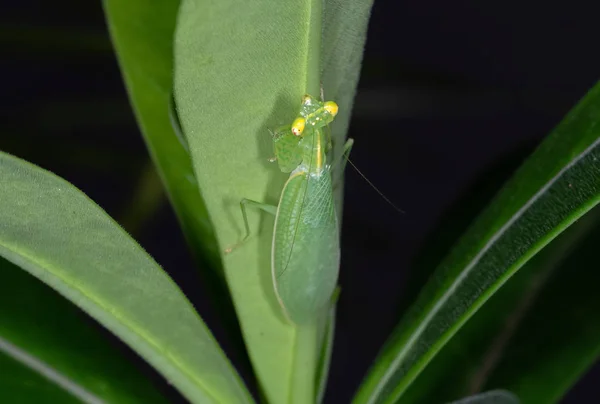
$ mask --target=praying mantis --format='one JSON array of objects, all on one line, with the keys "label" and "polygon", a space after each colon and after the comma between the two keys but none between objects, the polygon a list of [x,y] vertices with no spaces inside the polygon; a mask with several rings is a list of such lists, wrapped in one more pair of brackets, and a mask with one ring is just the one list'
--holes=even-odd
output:
[{"label": "praying mantis", "polygon": [[[299,116],[289,125],[272,132],[275,158],[281,171],[290,175],[282,190],[278,205],[274,206],[243,198],[240,203],[246,234],[242,243],[251,235],[246,212],[246,206],[255,207],[275,216],[271,253],[271,270],[274,289],[280,305],[286,317],[294,323],[301,324],[312,322],[330,304],[338,279],[340,260],[339,227],[333,194],[332,171],[343,159],[333,164],[327,159],[333,147],[328,127],[338,113],[338,105],[332,101],[318,100],[307,94],[302,99]],[[352,139],[347,140],[342,157],[349,153],[353,143]],[[226,249],[227,254],[236,246]]]}]

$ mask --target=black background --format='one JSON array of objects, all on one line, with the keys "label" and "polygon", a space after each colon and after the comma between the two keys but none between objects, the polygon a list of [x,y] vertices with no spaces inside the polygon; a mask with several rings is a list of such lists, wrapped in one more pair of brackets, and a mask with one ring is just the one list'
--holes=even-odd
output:
[{"label": "black background", "polygon": [[[597,23],[600,4],[582,0],[554,5],[539,1],[378,1],[374,5],[364,60],[349,136],[356,140],[351,159],[392,200],[408,213],[399,216],[351,169],[347,170],[341,281],[342,289],[327,402],[347,403],[398,318],[408,274],[421,247],[437,235],[433,231],[457,203],[463,206],[469,192],[486,187],[488,171],[500,165],[507,176],[599,78],[600,66]],[[147,153],[132,114],[108,36],[100,2],[60,0],[1,3],[0,14],[1,73],[0,148],[52,171],[76,185],[114,217],[119,217],[147,160]],[[142,246],[175,278],[221,340],[223,334],[197,276],[171,208],[166,203],[136,237]],[[593,369],[570,391],[564,403],[599,402],[600,391],[597,385],[599,369]],[[181,398],[164,383],[164,387],[178,402]],[[480,206],[473,204],[473,216]]]}]

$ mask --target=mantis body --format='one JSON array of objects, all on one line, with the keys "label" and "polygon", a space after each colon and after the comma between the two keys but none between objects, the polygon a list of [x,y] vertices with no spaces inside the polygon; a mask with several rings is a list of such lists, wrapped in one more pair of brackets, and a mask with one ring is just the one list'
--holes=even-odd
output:
[{"label": "mantis body", "polygon": [[[337,282],[340,262],[339,227],[333,196],[332,175],[332,164],[327,160],[332,144],[327,125],[332,122],[338,111],[338,106],[334,101],[323,102],[315,99],[309,95],[305,95],[302,100],[300,115],[290,126],[279,128],[273,135],[275,157],[282,172],[292,172],[284,186],[277,206],[268,205],[244,198],[240,203],[246,231],[245,241],[250,234],[246,211],[247,204],[276,215],[272,243],[271,260],[273,285],[281,307],[288,318],[298,324],[311,322],[328,306]],[[348,153],[353,143],[350,138],[344,148],[344,156]]]}]

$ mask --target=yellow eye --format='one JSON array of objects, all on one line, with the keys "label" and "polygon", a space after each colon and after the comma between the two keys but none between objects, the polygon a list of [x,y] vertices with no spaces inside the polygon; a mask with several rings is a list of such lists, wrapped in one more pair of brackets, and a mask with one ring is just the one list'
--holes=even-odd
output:
[{"label": "yellow eye", "polygon": [[300,136],[304,130],[306,121],[303,117],[297,117],[292,124],[292,129],[291,127],[292,133],[296,136]]},{"label": "yellow eye", "polygon": [[335,102],[331,101],[327,101],[324,105],[324,109],[328,112],[333,116],[336,116],[338,112],[339,107],[338,106]]}]

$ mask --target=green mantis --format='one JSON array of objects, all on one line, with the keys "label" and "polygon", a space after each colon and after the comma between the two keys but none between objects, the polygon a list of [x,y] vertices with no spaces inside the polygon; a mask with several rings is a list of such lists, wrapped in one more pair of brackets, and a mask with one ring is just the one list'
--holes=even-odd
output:
[{"label": "green mantis", "polygon": [[[332,101],[319,101],[306,94],[302,100],[299,117],[290,125],[278,129],[272,134],[275,156],[281,171],[291,174],[283,189],[277,206],[268,205],[244,198],[240,203],[246,234],[242,242],[248,238],[250,233],[245,206],[250,205],[276,216],[271,250],[271,269],[274,288],[280,304],[287,318],[298,324],[308,323],[314,320],[330,303],[338,278],[340,260],[339,227],[333,196],[332,175],[333,164],[328,160],[333,145],[327,126],[333,121],[338,111],[338,105]],[[350,138],[343,149],[345,156],[353,145]]]}]

